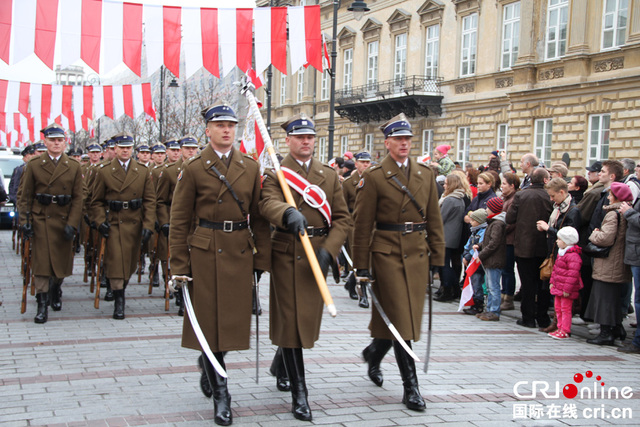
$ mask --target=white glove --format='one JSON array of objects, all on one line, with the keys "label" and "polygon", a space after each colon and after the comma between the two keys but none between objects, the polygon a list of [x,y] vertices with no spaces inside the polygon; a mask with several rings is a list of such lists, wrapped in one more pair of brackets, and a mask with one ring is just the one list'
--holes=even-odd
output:
[{"label": "white glove", "polygon": [[194,280],[190,277],[185,275],[173,275],[171,279],[168,284],[169,288],[171,292],[175,292],[181,288],[181,287],[189,282],[193,281]]}]

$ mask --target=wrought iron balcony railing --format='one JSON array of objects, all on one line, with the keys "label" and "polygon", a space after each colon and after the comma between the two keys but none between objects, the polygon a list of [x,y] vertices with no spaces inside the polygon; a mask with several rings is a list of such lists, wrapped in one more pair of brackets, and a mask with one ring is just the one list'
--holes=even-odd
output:
[{"label": "wrought iron balcony railing", "polygon": [[407,96],[421,95],[422,96],[441,96],[440,83],[443,78],[426,76],[410,76],[381,82],[372,83],[362,86],[340,89],[336,91],[336,102],[340,105],[351,104],[357,102],[363,102]]}]

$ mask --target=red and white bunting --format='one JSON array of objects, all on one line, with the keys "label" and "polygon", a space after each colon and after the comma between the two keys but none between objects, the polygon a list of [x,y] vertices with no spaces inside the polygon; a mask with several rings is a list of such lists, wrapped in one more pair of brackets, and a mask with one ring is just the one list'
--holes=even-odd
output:
[{"label": "red and white bunting", "polygon": [[[287,19],[289,31],[290,70],[295,71],[307,63],[322,72],[322,38],[320,28],[320,5],[247,9],[216,9],[125,3],[117,1],[85,0],[0,0],[0,59],[8,64],[15,64],[34,54],[53,70],[55,56],[60,55],[62,68],[82,59],[96,73],[106,73],[123,63],[140,77],[141,69],[142,45],[146,46],[148,72],[153,73],[163,64],[176,76],[185,71],[187,78],[203,66],[217,77],[228,74],[237,66],[241,71],[253,66],[251,58],[255,58],[255,68],[259,75],[271,64],[283,73],[287,73]],[[180,57],[184,49],[185,69],[180,71]]]}]

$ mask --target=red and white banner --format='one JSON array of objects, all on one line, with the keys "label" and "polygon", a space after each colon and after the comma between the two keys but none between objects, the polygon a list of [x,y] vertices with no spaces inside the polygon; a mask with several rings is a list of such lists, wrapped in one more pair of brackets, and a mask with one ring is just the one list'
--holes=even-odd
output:
[{"label": "red and white banner", "polygon": [[316,185],[312,184],[305,178],[294,171],[286,167],[281,167],[288,185],[295,191],[302,196],[307,204],[321,213],[330,227],[332,223],[332,215],[331,208],[326,199],[326,195],[322,189]]},{"label": "red and white banner", "polygon": [[141,56],[146,53],[149,75],[164,64],[177,78],[181,75],[180,60],[183,52],[187,78],[203,66],[217,77],[228,74],[237,66],[243,71],[249,68],[254,57],[256,73],[260,74],[271,64],[283,73],[287,74],[287,30],[289,34],[290,69],[295,71],[307,63],[322,72],[323,50],[319,5],[245,9],[222,8],[218,9],[135,4],[116,1],[88,0],[0,0],[0,59],[8,64],[15,64],[34,54],[53,70],[55,55],[59,55],[63,68],[81,58],[95,73],[106,73],[122,63],[141,76]]},{"label": "red and white banner", "polygon": [[481,264],[478,254],[477,250],[474,250],[472,259],[466,269],[465,274],[465,279],[463,287],[461,294],[458,312],[463,311],[464,307],[472,306],[474,305],[473,296],[473,289],[471,283],[471,276],[477,271]]}]

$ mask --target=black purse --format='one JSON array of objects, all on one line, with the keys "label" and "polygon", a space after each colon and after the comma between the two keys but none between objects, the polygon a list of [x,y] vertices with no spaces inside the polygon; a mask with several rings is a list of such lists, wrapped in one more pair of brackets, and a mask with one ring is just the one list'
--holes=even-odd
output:
[{"label": "black purse", "polygon": [[[617,239],[617,227],[616,230],[616,235],[614,241],[612,245],[608,247],[604,247],[598,246],[591,242],[588,243],[583,250],[584,253],[589,256],[595,258],[606,258],[609,256],[611,248],[614,246]],[[618,228],[620,224],[620,213],[616,211],[618,222]]]}]

